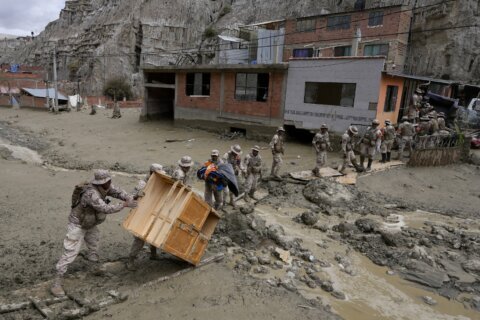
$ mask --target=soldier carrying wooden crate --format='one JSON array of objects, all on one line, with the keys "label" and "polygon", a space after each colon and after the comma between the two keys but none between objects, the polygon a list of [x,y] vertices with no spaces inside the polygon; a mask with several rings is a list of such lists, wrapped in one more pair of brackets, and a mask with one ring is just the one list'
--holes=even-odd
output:
[{"label": "soldier carrying wooden crate", "polygon": [[[69,264],[73,262],[78,255],[84,241],[88,249],[88,253],[85,258],[92,262],[99,262],[98,249],[98,245],[100,233],[97,225],[105,221],[106,215],[118,212],[127,207],[133,208],[137,205],[132,196],[125,191],[112,185],[110,173],[106,170],[97,170],[94,174],[94,179],[89,183],[83,183],[76,186],[72,198],[72,208],[68,220],[67,233],[63,243],[64,247],[63,253],[56,265],[56,277],[50,291],[53,295],[58,297],[65,296],[65,292],[62,286],[63,277],[67,270]],[[108,196],[125,201],[123,203],[109,204],[106,198]]]}]

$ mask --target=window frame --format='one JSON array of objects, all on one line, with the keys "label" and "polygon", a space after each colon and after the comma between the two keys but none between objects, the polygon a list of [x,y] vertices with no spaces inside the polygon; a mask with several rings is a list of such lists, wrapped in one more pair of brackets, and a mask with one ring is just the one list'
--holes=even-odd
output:
[{"label": "window frame", "polygon": [[351,15],[337,15],[339,16],[335,16],[327,17],[327,31],[344,30],[349,30],[351,27]]},{"label": "window frame", "polygon": [[[269,95],[270,77],[270,73],[240,72],[235,73],[235,85],[234,96],[235,100],[240,101],[254,101],[263,103],[268,102]],[[251,82],[252,76],[256,76],[255,82],[255,86],[249,85],[249,76]],[[245,85],[239,84],[239,76],[245,75],[244,81]],[[252,90],[256,90],[255,99],[251,98],[253,96],[247,92]],[[240,94],[238,92],[240,91],[244,91]]]},{"label": "window frame", "polygon": [[[355,104],[356,92],[356,83],[330,82],[312,82],[309,81],[305,82],[304,97],[304,103],[308,104],[323,105],[339,107],[354,108]],[[323,90],[319,87],[323,85],[326,86],[324,90],[327,93],[323,96],[319,96],[318,94],[314,97],[310,96],[311,93],[307,91]],[[321,99],[332,99],[335,92],[340,92],[340,97],[335,97],[339,102],[325,101],[326,100],[321,101]],[[344,96],[344,91],[348,91],[353,89],[353,95],[349,96]],[[342,100],[351,98],[351,104],[342,104]],[[338,86],[341,85],[341,88],[334,88],[334,86]],[[318,86],[316,88],[312,86]],[[350,85],[350,88],[346,87]]]},{"label": "window frame", "polygon": [[296,27],[296,32],[312,32],[316,30],[316,18],[308,17],[304,18],[297,18],[296,20],[296,24],[295,29]]},{"label": "window frame", "polygon": [[[312,48],[294,48],[292,51],[292,57],[297,58],[313,57],[314,51],[314,49]],[[308,51],[307,56],[297,56],[296,57],[295,52],[299,52],[297,51]]]},{"label": "window frame", "polygon": [[[380,44],[370,44],[364,45],[363,50],[363,56],[383,56],[388,57],[390,46],[388,43],[382,43]],[[375,47],[378,47],[378,54],[368,54],[368,55],[366,54],[367,48],[372,48],[372,53],[373,53]],[[381,54],[381,49],[382,47],[386,47],[386,54]]]},{"label": "window frame", "polygon": [[369,13],[368,26],[369,27],[378,27],[383,26],[384,11],[374,11]]},{"label": "window frame", "polygon": [[[210,97],[211,81],[211,73],[205,72],[186,72],[185,89],[185,95],[191,97]],[[201,91],[199,95],[197,91],[199,89],[198,84],[195,83],[197,75],[201,75],[201,82],[200,89]],[[193,82],[191,78],[191,77],[193,77]]]},{"label": "window frame", "polygon": [[[387,112],[394,112],[396,107],[398,96],[398,94],[399,86],[395,85],[388,85],[387,88],[385,96],[384,110],[382,111]],[[392,91],[393,88],[393,93]]]},{"label": "window frame", "polygon": [[[334,57],[342,57],[351,56],[352,54],[352,46],[350,45],[346,45],[344,46],[340,46],[334,47]],[[341,55],[337,55],[337,49],[343,49],[343,54]],[[345,54],[345,51],[348,51],[348,54]],[[344,50],[347,49],[348,47],[348,50]]]}]

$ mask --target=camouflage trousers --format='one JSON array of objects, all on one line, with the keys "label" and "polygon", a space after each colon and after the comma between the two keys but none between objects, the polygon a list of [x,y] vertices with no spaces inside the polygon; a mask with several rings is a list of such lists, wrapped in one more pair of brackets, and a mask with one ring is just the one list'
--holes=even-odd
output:
[{"label": "camouflage trousers", "polygon": [[319,173],[320,168],[324,167],[327,161],[327,151],[325,150],[323,150],[316,153],[316,168],[315,168]]},{"label": "camouflage trousers", "polygon": [[391,152],[393,145],[394,141],[393,139],[391,140],[386,140],[382,141],[381,148],[381,153],[386,153]]},{"label": "camouflage trousers", "polygon": [[350,151],[346,151],[348,152],[344,153],[343,159],[343,163],[341,168],[340,171],[342,171],[344,170],[351,165],[353,159],[354,161],[356,158],[355,154],[353,150]]},{"label": "camouflage trousers", "polygon": [[[130,251],[129,256],[131,259],[135,259],[136,258],[143,248],[145,244],[145,241],[137,237],[134,237],[134,240],[131,247]],[[151,254],[152,252],[156,253],[156,247],[152,245],[150,245]]]},{"label": "camouflage trousers", "polygon": [[[211,206],[218,210],[222,208],[223,204],[223,193],[222,191],[218,191],[216,187],[212,184],[206,182],[205,184],[204,197],[205,202],[206,202]],[[213,202],[213,199],[215,199],[215,202]]]},{"label": "camouflage trousers", "polygon": [[257,184],[260,177],[260,174],[258,173],[249,173],[246,179],[245,186],[245,194],[251,196],[254,194],[257,188]]},{"label": "camouflage trousers", "polygon": [[63,276],[66,272],[69,264],[73,262],[80,252],[83,243],[85,243],[88,249],[88,257],[97,258],[98,260],[98,251],[99,245],[98,245],[100,233],[96,226],[90,229],[84,229],[77,225],[70,222],[67,227],[67,233],[63,243],[64,249],[63,253],[56,265],[56,270],[57,274]]},{"label": "camouflage trousers", "polygon": [[271,171],[271,175],[275,176],[279,176],[279,172],[281,165],[283,162],[281,153],[273,153],[273,159]]},{"label": "camouflage trousers", "polygon": [[400,137],[399,143],[398,158],[399,159],[401,159],[403,157],[403,153],[406,145],[407,146],[408,146],[409,153],[410,155],[413,150],[413,138],[410,136]]},{"label": "camouflage trousers", "polygon": [[372,146],[368,144],[362,143],[361,143],[360,147],[360,151],[361,155],[369,159],[373,159],[373,158],[375,154],[376,150],[375,146]]}]

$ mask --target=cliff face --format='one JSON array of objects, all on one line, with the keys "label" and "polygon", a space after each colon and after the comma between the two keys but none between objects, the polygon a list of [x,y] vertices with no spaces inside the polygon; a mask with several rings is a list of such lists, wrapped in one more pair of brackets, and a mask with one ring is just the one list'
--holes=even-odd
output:
[{"label": "cliff face", "polygon": [[[353,9],[355,0],[298,0],[294,1],[276,0],[69,0],[61,12],[58,20],[51,22],[35,40],[22,45],[11,55],[4,56],[0,62],[12,62],[51,67],[53,47],[57,48],[59,78],[72,81],[81,80],[82,91],[87,94],[99,94],[104,83],[114,76],[122,76],[132,83],[137,93],[141,93],[142,76],[139,69],[142,64],[162,65],[172,63],[187,53],[195,60],[199,61],[198,51],[208,49],[211,42],[202,35],[210,28],[220,31],[233,28],[237,25],[283,18],[293,16],[302,16]],[[416,12],[415,16],[414,33],[412,37],[410,71],[419,74],[468,81],[479,78],[480,71],[479,50],[480,35],[478,28],[460,29],[448,29],[453,26],[480,23],[480,0],[462,0]],[[367,0],[367,6],[398,4],[413,4],[416,0],[391,0],[385,1]],[[438,3],[438,0],[417,0],[417,7]],[[439,27],[447,29],[430,34],[420,31]]]}]

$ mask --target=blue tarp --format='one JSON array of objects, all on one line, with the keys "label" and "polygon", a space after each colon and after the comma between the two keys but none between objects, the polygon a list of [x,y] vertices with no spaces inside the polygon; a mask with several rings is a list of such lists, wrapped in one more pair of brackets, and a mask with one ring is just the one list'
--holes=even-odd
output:
[{"label": "blue tarp", "polygon": [[[239,193],[237,181],[233,167],[229,164],[225,164],[223,163],[218,165],[217,171],[210,172],[206,182],[218,181],[215,183],[218,191],[223,190],[224,186],[221,182],[226,182],[230,191],[237,197]],[[202,180],[205,180],[205,175],[206,167],[201,167],[197,172],[197,177]]]}]

